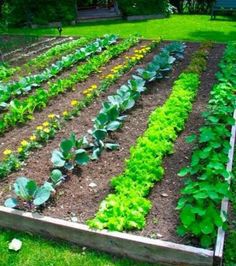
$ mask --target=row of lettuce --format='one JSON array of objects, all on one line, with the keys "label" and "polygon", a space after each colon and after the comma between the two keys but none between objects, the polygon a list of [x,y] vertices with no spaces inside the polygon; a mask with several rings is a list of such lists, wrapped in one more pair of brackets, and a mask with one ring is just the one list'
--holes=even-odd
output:
[{"label": "row of lettuce", "polygon": [[11,101],[8,108],[8,111],[3,114],[0,118],[0,133],[4,133],[9,129],[19,124],[25,124],[28,120],[33,118],[34,111],[42,110],[46,108],[50,101],[59,95],[65,93],[66,91],[75,89],[77,84],[87,79],[89,75],[95,72],[98,72],[100,68],[139,42],[140,38],[136,36],[131,36],[117,44],[113,46],[107,47],[107,49],[101,53],[93,56],[87,61],[83,64],[79,65],[74,72],[70,73],[69,76],[51,83],[49,83],[48,89],[39,88],[35,90],[35,92],[28,97],[24,99],[20,100],[16,99]]},{"label": "row of lettuce", "polygon": [[66,126],[67,122],[79,116],[81,111],[90,105],[94,100],[97,97],[102,93],[106,91],[117,81],[126,73],[130,70],[137,64],[149,53],[158,45],[158,42],[154,42],[147,46],[143,46],[139,49],[135,49],[133,53],[129,56],[127,56],[124,62],[114,66],[109,73],[100,80],[98,84],[94,84],[89,87],[82,92],[83,96],[72,100],[69,106],[65,109],[61,110],[61,114],[57,114],[52,113],[48,115],[48,119],[41,124],[36,126],[31,135],[28,139],[22,139],[19,145],[15,150],[7,149],[3,152],[3,159],[0,163],[0,178],[4,178],[14,171],[18,169],[23,166],[25,162],[29,157],[32,152],[43,147],[47,142],[54,138],[56,134],[60,131],[63,126]]},{"label": "row of lettuce", "polygon": [[45,203],[55,191],[55,187],[65,180],[66,177],[70,175],[70,171],[76,166],[81,166],[86,165],[89,161],[98,159],[104,149],[108,149],[112,150],[118,147],[118,143],[111,143],[107,141],[108,134],[120,128],[125,120],[125,112],[133,107],[142,94],[146,89],[145,85],[147,85],[151,78],[153,81],[153,70],[156,74],[156,79],[160,79],[171,70],[176,58],[181,58],[184,51],[184,44],[174,43],[163,48],[160,54],[154,57],[145,69],[139,69],[140,76],[135,76],[124,85],[120,87],[115,95],[109,96],[107,101],[102,104],[102,108],[95,119],[93,119],[93,128],[84,136],[78,139],[74,133],[68,138],[61,141],[59,150],[52,151],[52,160],[54,167],[60,169],[54,169],[51,173],[48,180],[39,188],[35,181],[24,177],[18,178],[13,186],[14,191],[17,197],[7,199],[5,203],[7,207],[17,207],[22,206],[22,203],[26,204],[28,209]]}]

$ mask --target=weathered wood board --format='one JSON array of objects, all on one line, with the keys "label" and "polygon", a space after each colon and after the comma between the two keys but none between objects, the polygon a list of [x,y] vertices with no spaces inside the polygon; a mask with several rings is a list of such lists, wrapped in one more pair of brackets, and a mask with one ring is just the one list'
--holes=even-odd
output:
[{"label": "weathered wood board", "polygon": [[194,247],[177,244],[160,240],[156,240],[123,233],[103,231],[96,231],[89,229],[86,225],[74,223],[58,219],[48,217],[44,217],[37,214],[24,212],[4,207],[0,207],[0,226],[17,230],[36,233],[49,237],[60,238],[77,244],[112,253],[117,255],[126,256],[138,260],[156,263],[163,265],[194,266],[208,266],[213,264],[213,251]]}]

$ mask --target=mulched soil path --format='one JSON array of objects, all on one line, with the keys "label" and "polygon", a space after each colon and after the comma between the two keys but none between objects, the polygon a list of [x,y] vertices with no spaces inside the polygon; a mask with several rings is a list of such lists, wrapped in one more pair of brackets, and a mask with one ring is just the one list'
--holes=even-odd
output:
[{"label": "mulched soil path", "polygon": [[[77,217],[79,222],[83,222],[92,217],[97,210],[99,204],[104,197],[110,192],[109,181],[111,177],[120,173],[124,167],[124,159],[129,157],[129,152],[130,146],[134,144],[137,138],[145,131],[147,124],[147,119],[150,114],[157,106],[162,105],[169,95],[174,82],[180,73],[185,69],[189,62],[190,56],[199,46],[199,44],[189,43],[185,53],[185,57],[183,61],[177,63],[167,79],[153,83],[139,101],[134,109],[130,112],[122,130],[113,134],[112,138],[118,142],[121,148],[117,151],[113,152],[104,152],[99,160],[90,164],[71,175],[68,181],[61,185],[57,194],[55,201],[51,201],[47,207],[42,212],[46,215],[70,220],[73,215]],[[9,187],[18,176],[27,176],[33,178],[38,182],[42,183],[46,179],[50,172],[52,166],[50,162],[51,155],[51,151],[57,147],[63,136],[68,136],[71,129],[79,136],[84,135],[88,129],[92,128],[91,118],[97,114],[101,107],[101,103],[119,87],[118,83],[117,85],[83,112],[78,119],[73,120],[54,140],[41,150],[33,154],[28,161],[24,169],[11,175],[5,180],[1,181],[2,192],[0,199],[2,204],[8,195],[9,197]],[[121,85],[127,81],[128,76],[126,74],[119,83]],[[97,187],[92,189],[88,186],[92,182],[96,183]],[[150,55],[148,61],[153,57]]]},{"label": "mulched soil path", "polygon": [[[20,66],[22,66],[22,67],[19,72],[17,72],[12,76],[10,77],[9,82],[14,81],[19,81],[20,78],[31,75],[36,74],[43,72],[46,68],[45,66],[34,66],[30,68],[30,72],[29,74],[29,69],[25,67],[17,61],[15,64],[15,65]],[[49,44],[44,44],[51,47],[45,48],[47,47],[45,47],[37,53],[35,54],[30,55],[25,62],[26,63],[28,63],[30,60],[35,58],[45,53],[50,49],[56,46],[71,42],[71,41],[77,39],[73,37],[69,37],[71,38],[61,38],[63,41],[63,43],[55,43],[60,40],[58,40],[58,39],[53,42]],[[54,56],[47,64],[47,67],[59,60],[62,59],[60,58],[76,51],[78,49],[77,47],[72,50],[68,52],[67,50],[59,55]],[[40,50],[38,46],[36,50]]]},{"label": "mulched soil path", "polygon": [[[10,55],[14,56],[18,51],[20,49],[27,49],[31,47],[29,46],[35,45],[35,46],[39,44],[37,43],[45,42],[45,41],[50,38],[45,37],[41,37],[36,40],[33,40],[30,44],[30,41],[25,47],[25,44],[23,43],[19,43],[18,41],[18,48],[17,46],[11,49],[12,50],[5,51],[3,52],[3,56],[11,58],[10,57]],[[11,42],[16,42],[18,37],[20,36],[13,36],[5,35],[7,36],[2,35],[1,38],[5,44]]]},{"label": "mulched soil path", "polygon": [[[102,75],[107,75],[114,66],[124,63],[126,56],[133,54],[134,50],[140,47],[151,42],[143,41],[136,46],[130,49],[119,57],[112,60],[105,66],[101,68],[101,73],[96,73],[92,75],[84,82],[78,83],[75,91],[67,91],[66,93],[62,94],[50,101],[46,109],[45,109],[40,112],[36,112],[34,116],[34,120],[27,122],[27,124],[23,126],[14,128],[0,137],[0,160],[2,157],[2,152],[6,149],[13,149],[22,140],[32,135],[32,131],[39,125],[48,119],[48,115],[52,113],[57,114],[61,114],[65,110],[70,109],[70,104],[71,100],[76,99],[82,99],[83,95],[82,92],[93,84],[98,84]],[[130,71],[122,77],[127,79],[137,68],[142,66],[142,64],[138,64],[134,69]],[[144,59],[144,62],[149,62],[152,57],[152,53]],[[115,91],[117,85],[113,85],[109,91]]]},{"label": "mulched soil path", "polygon": [[176,230],[178,223],[178,213],[175,209],[180,195],[180,191],[184,184],[183,183],[184,179],[178,176],[177,173],[184,167],[188,165],[191,158],[191,156],[193,145],[185,143],[185,138],[189,135],[198,133],[198,129],[204,123],[201,113],[206,110],[207,105],[212,87],[217,81],[215,75],[218,70],[218,63],[223,54],[224,46],[222,45],[216,45],[210,54],[207,69],[203,74],[201,80],[201,84],[196,101],[194,102],[192,111],[186,124],[185,130],[180,135],[175,143],[173,156],[171,155],[165,158],[164,163],[165,174],[161,182],[156,183],[149,197],[153,205],[152,209],[147,218],[147,224],[143,231],[139,232],[134,232],[140,235],[155,238],[162,238],[160,239],[180,243],[189,244],[189,239],[177,237]]}]

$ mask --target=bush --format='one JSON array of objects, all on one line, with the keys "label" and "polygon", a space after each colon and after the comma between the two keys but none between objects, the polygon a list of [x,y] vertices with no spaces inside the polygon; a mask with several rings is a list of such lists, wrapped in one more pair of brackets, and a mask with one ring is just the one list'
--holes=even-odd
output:
[{"label": "bush", "polygon": [[35,1],[33,0],[6,0],[2,8],[2,18],[5,24],[10,26],[29,25],[36,23],[37,24],[46,24],[49,22],[61,21],[64,22],[69,22],[75,18],[76,12],[75,14],[74,0],[57,0],[59,1],[51,0],[46,1],[42,0]]},{"label": "bush", "polygon": [[124,16],[137,15],[149,15],[154,14],[167,13],[168,5],[168,1],[166,0],[148,0],[150,1],[142,0],[118,0],[118,5],[120,10]]}]

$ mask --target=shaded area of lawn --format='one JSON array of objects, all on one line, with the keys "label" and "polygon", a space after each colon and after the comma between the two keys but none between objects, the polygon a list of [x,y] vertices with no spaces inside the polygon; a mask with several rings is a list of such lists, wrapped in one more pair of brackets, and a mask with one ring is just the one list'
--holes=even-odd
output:
[{"label": "shaded area of lawn", "polygon": [[[32,236],[28,234],[21,233],[12,231],[0,230],[0,251],[1,249],[0,264],[2,266],[49,266],[93,266],[140,266],[151,266],[150,264],[144,263],[140,263],[127,259],[118,258],[104,253],[89,250],[85,250],[75,245],[70,245],[64,242],[60,241],[52,241],[46,240],[36,236]],[[19,252],[9,251],[8,246],[9,242],[14,238],[20,239],[23,243],[22,248]]]},{"label": "shaded area of lawn", "polygon": [[[218,16],[216,20],[210,20],[210,15],[173,15],[172,17],[156,20],[152,20],[131,22],[125,21],[108,21],[81,23],[75,26],[67,26],[63,27],[63,35],[77,35],[95,37],[108,33],[116,33],[123,37],[126,37],[131,34],[140,33],[144,38],[155,39],[160,36],[164,39],[169,40],[184,40],[197,41],[210,40],[218,42],[236,41],[236,22],[235,17],[226,17]],[[49,28],[47,29],[10,29],[8,33],[45,35],[57,35],[58,33],[56,29]]]}]

